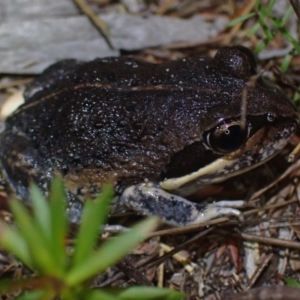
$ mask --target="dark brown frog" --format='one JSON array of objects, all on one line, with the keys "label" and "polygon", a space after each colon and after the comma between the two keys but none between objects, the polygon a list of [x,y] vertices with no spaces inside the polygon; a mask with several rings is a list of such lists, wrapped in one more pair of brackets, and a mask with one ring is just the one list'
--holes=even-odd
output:
[{"label": "dark brown frog", "polygon": [[[60,62],[50,67],[39,77],[30,84],[25,92],[25,103],[7,118],[5,130],[0,137],[1,147],[0,156],[5,175],[15,193],[23,199],[28,200],[28,185],[33,180],[46,193],[54,173],[62,173],[70,198],[69,208],[71,221],[78,221],[82,203],[85,199],[95,197],[104,183],[112,183],[116,188],[117,205],[133,208],[140,213],[158,215],[165,222],[181,226],[204,221],[223,214],[241,215],[239,211],[231,207],[242,205],[241,201],[210,204],[196,204],[183,198],[205,185],[223,180],[259,165],[279,152],[286,144],[295,130],[298,122],[298,115],[294,106],[281,91],[260,79],[253,85],[249,84],[250,78],[256,74],[255,58],[248,48],[232,47],[219,50],[214,59],[192,58],[155,65],[136,61],[129,58],[117,58],[97,59],[87,63],[70,60]],[[241,126],[241,110],[242,92],[247,89],[246,121],[245,128]]]}]

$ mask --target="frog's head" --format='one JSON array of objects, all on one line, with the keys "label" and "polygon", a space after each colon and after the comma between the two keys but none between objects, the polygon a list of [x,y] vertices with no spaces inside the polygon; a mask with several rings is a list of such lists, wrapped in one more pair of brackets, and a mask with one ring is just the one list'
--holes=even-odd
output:
[{"label": "frog's head", "polygon": [[[203,87],[203,97],[209,98],[210,104],[205,112],[205,117],[201,120],[202,136],[200,140],[187,146],[173,157],[163,177],[164,179],[160,184],[163,189],[173,191],[184,196],[190,194],[199,188],[210,183],[219,182],[258,166],[278,153],[287,143],[297,128],[299,118],[297,110],[291,101],[277,88],[261,78],[254,78],[257,74],[255,57],[251,51],[241,46],[224,48],[220,50],[207,68],[211,71],[205,76],[209,76],[206,82],[218,80],[217,90],[213,95],[210,88]],[[192,156],[197,152],[198,159],[192,168],[193,158],[187,167],[192,171],[185,174],[176,167],[175,159],[184,159]],[[245,108],[245,120],[243,123],[241,115]],[[241,105],[244,99],[245,105]],[[198,166],[195,172],[195,165]]]}]

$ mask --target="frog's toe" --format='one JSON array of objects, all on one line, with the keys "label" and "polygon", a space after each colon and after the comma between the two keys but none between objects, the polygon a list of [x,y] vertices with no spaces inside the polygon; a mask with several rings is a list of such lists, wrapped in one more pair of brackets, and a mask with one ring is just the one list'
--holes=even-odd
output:
[{"label": "frog's toe", "polygon": [[241,201],[222,201],[210,204],[207,205],[203,211],[199,214],[194,223],[201,223],[206,222],[210,220],[222,217],[233,216],[237,217],[240,221],[243,221],[244,217],[241,211],[235,208],[236,207],[241,207],[244,205],[244,201],[239,200]]},{"label": "frog's toe", "polygon": [[219,201],[213,204],[214,205],[216,205],[220,207],[224,207],[239,208],[243,207],[245,205],[245,201],[243,200],[221,200],[223,201]]}]

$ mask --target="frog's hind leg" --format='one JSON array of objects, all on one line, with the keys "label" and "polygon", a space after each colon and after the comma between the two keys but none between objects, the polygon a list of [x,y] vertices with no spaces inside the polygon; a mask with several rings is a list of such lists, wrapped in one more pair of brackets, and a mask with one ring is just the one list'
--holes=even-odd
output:
[{"label": "frog's hind leg", "polygon": [[154,215],[160,217],[164,222],[178,226],[184,226],[192,224],[203,223],[218,217],[233,215],[241,219],[242,219],[242,213],[235,208],[245,205],[243,201],[223,201],[210,204],[200,204],[188,201],[188,200],[179,196],[171,194],[161,189],[158,185],[151,183],[146,183],[144,184],[140,184],[126,188],[120,198],[120,204],[124,205],[140,213],[147,215]]},{"label": "frog's hind leg", "polygon": [[41,158],[40,154],[37,148],[35,148],[24,134],[14,129],[12,132],[3,133],[0,137],[1,146],[0,153],[0,159],[4,175],[14,193],[19,196],[24,200],[29,200],[29,193],[28,189],[31,182],[35,182],[40,188],[45,193],[48,189],[51,177],[51,169],[46,165],[45,160]]}]

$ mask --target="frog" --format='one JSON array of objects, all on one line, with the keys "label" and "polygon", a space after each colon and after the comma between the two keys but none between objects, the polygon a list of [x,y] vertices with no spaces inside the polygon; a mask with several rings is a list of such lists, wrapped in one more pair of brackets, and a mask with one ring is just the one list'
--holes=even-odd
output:
[{"label": "frog", "polygon": [[0,160],[4,175],[12,191],[23,201],[30,203],[29,187],[32,181],[47,195],[54,175],[61,174],[68,196],[68,212],[71,222],[80,222],[82,207],[87,199],[94,199],[106,183],[113,185],[115,192],[113,204],[115,209],[134,210],[137,214],[158,216],[163,222],[175,226],[184,226],[203,223],[220,216],[235,216],[242,218],[241,208],[245,201],[220,201],[211,203],[190,201],[188,197],[205,186],[220,182],[249,170],[269,160],[282,150],[295,132],[299,119],[296,107],[280,89],[257,74],[257,63],[255,55],[249,49],[241,46],[219,48],[214,57],[193,57],[153,64],[128,57],[118,57],[100,58],[87,62],[69,59],[58,62],[49,67],[29,84],[24,93],[25,102],[6,118],[4,131],[0,135]]}]

